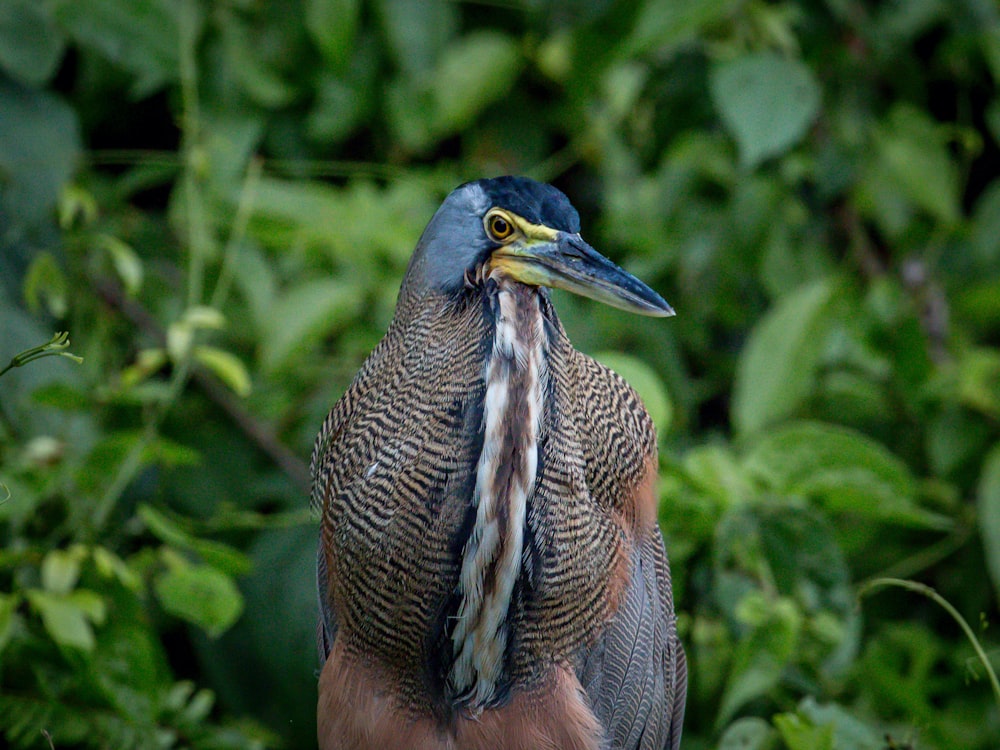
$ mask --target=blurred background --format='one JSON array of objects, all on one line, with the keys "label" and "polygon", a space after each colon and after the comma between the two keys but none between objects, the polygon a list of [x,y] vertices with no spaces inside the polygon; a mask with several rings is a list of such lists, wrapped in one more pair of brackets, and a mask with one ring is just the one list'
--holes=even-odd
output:
[{"label": "blurred background", "polygon": [[615,367],[640,391],[659,427],[662,478],[660,512],[691,671],[685,749],[1000,748],[1000,349],[1000,10],[993,0],[695,0],[516,0],[489,2],[425,0],[0,0],[0,364],[66,330],[71,342],[22,356],[52,355],[0,374],[0,745],[23,748],[308,748],[315,745],[315,520],[308,509],[306,464],[319,424],[390,322],[403,269],[421,230],[447,191],[468,179],[513,172],[556,184],[575,203],[589,242],[660,291],[679,313],[669,321],[641,318],[558,293],[555,305],[576,346]]}]

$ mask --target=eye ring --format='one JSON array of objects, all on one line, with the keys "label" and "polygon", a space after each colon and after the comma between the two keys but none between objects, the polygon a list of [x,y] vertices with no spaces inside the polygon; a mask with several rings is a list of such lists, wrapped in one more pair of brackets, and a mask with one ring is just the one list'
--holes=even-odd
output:
[{"label": "eye ring", "polygon": [[496,241],[504,241],[510,238],[514,232],[514,226],[505,216],[499,213],[494,213],[486,216],[486,228],[489,235]]}]

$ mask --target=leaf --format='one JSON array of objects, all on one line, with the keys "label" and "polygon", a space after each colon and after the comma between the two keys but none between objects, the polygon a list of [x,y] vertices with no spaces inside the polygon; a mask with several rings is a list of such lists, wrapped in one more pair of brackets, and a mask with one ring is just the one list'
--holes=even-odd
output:
[{"label": "leaf", "polygon": [[922,111],[908,105],[898,104],[891,111],[887,119],[875,132],[875,148],[880,167],[884,170],[890,184],[890,189],[894,189],[941,222],[949,224],[956,222],[960,214],[960,189],[958,168],[950,155],[947,130]]},{"label": "leaf", "polygon": [[[1000,179],[994,179],[986,188],[976,202],[970,225],[970,233],[969,240],[972,258],[983,270],[988,272],[996,267],[1000,259]],[[1000,29],[997,34],[1000,40]]]},{"label": "leaf", "polygon": [[232,69],[232,73],[248,96],[263,107],[276,109],[286,106],[295,98],[296,88],[261,54],[260,45],[262,40],[246,22],[234,15],[221,28],[225,57]]},{"label": "leaf", "polygon": [[166,556],[169,568],[154,581],[154,591],[166,611],[205,630],[211,637],[218,637],[232,626],[243,611],[243,597],[231,578],[213,566],[189,563],[175,554]]},{"label": "leaf", "polygon": [[350,59],[358,21],[359,9],[358,0],[305,0],[305,27],[328,63],[336,69],[342,69]]},{"label": "leaf", "polygon": [[252,388],[250,375],[242,361],[230,352],[208,346],[197,346],[194,352],[195,359],[210,370],[237,395],[244,398],[250,395]]},{"label": "leaf", "polygon": [[411,78],[432,69],[449,40],[453,37],[458,27],[459,13],[456,5],[448,0],[424,0],[416,4],[410,0],[379,0],[375,6],[389,50],[396,64]]},{"label": "leaf", "polygon": [[623,52],[629,59],[655,48],[659,56],[672,52],[678,47],[697,38],[702,29],[723,20],[734,11],[738,3],[734,0],[701,0],[697,2],[664,2],[660,0],[646,0],[641,10],[637,13],[634,27]]},{"label": "leaf", "polygon": [[976,507],[978,515],[978,526],[982,539],[987,571],[996,592],[1000,597],[1000,445],[996,445],[989,453],[983,463],[976,494]]},{"label": "leaf", "polygon": [[52,94],[18,88],[0,78],[0,172],[3,176],[3,189],[0,193],[0,208],[9,217],[16,217],[19,224],[30,226],[44,220],[49,221],[61,190],[71,177],[81,150],[77,115],[67,104]]},{"label": "leaf", "polygon": [[829,727],[833,730],[833,748],[851,748],[857,750],[882,750],[886,746],[879,733],[867,725],[836,703],[818,704],[813,696],[808,696],[801,701],[797,713],[818,727]]},{"label": "leaf", "polygon": [[507,36],[495,31],[475,31],[454,42],[446,48],[436,68],[416,77],[403,77],[393,82],[387,93],[388,113],[398,138],[413,150],[425,149],[436,139],[467,129],[482,111],[509,92],[521,70],[522,60],[517,44]]},{"label": "leaf", "polygon": [[111,62],[132,73],[136,78],[132,86],[132,94],[137,97],[145,96],[177,78],[179,69],[180,31],[179,15],[183,4],[172,0],[133,0],[123,3],[116,0],[57,0],[54,4],[56,20],[82,48],[95,50]]},{"label": "leaf", "polygon": [[755,326],[738,360],[732,398],[732,421],[737,432],[743,435],[753,434],[791,415],[812,391],[826,333],[830,325],[830,309],[836,286],[832,279],[825,279],[799,289],[782,298]]},{"label": "leaf", "polygon": [[130,296],[135,296],[141,287],[144,275],[142,262],[133,248],[120,239],[112,235],[100,234],[96,239],[96,244],[107,252],[110,256],[115,270],[122,282],[126,292]]},{"label": "leaf", "polygon": [[753,496],[755,489],[745,471],[727,446],[717,445],[707,445],[697,447],[687,452],[684,458],[683,466],[686,481],[701,492],[708,495],[727,506],[744,502]]},{"label": "leaf", "polygon": [[77,591],[67,597],[38,590],[29,590],[27,594],[29,602],[41,617],[44,627],[54,641],[60,645],[91,652],[95,645],[95,638],[91,622],[103,622],[105,614],[103,600],[93,592]]},{"label": "leaf", "polygon": [[23,287],[24,298],[29,309],[36,313],[40,312],[43,299],[47,310],[53,317],[63,318],[68,310],[68,298],[66,277],[52,254],[43,250],[35,256],[24,276]]},{"label": "leaf", "polygon": [[950,519],[920,508],[916,501],[916,483],[907,466],[882,445],[860,433],[848,428],[824,423],[799,422],[771,431],[749,449],[745,458],[745,469],[761,479],[770,490],[777,493],[815,498],[834,510],[930,528],[945,529],[951,526]]},{"label": "leaf", "polygon": [[139,592],[142,588],[143,581],[138,574],[123,560],[113,552],[103,547],[98,546],[92,549],[92,555],[97,572],[106,578],[115,578],[125,587],[134,592]]},{"label": "leaf", "polygon": [[739,147],[741,164],[752,169],[765,159],[784,153],[801,139],[818,112],[820,103],[820,90],[809,68],[799,61],[781,57],[772,53],[755,53],[715,66],[710,77],[710,93],[725,125],[736,140]]},{"label": "leaf", "polygon": [[750,636],[740,641],[733,659],[730,675],[723,693],[717,719],[717,726],[723,725],[746,703],[767,693],[777,685],[786,667],[791,661],[797,646],[802,625],[802,616],[793,603],[787,600],[778,600],[774,605],[767,622],[756,628]]},{"label": "leaf", "polygon": [[86,548],[78,545],[68,550],[53,550],[46,554],[42,562],[41,571],[42,584],[46,591],[56,594],[68,594],[75,586],[80,574],[82,562],[86,555]]},{"label": "leaf", "polygon": [[593,356],[598,361],[613,370],[627,381],[637,391],[656,427],[658,435],[662,438],[668,431],[672,420],[673,408],[663,381],[647,363],[635,357],[617,352],[599,352]]},{"label": "leaf", "polygon": [[20,602],[20,596],[16,594],[7,594],[0,592],[0,654],[4,649],[13,633],[17,615],[16,610]]},{"label": "leaf", "polygon": [[261,340],[260,358],[263,369],[271,373],[289,365],[292,358],[310,344],[344,324],[355,315],[361,304],[360,290],[356,285],[334,279],[317,279],[302,282],[280,295],[275,303]]},{"label": "leaf", "polygon": [[438,134],[456,132],[468,127],[479,113],[510,90],[520,71],[521,59],[517,44],[508,36],[492,31],[477,31],[469,34],[447,47],[433,78],[432,90],[435,109],[434,117],[435,129]]},{"label": "leaf", "polygon": [[41,86],[52,77],[65,49],[65,37],[53,22],[49,5],[34,0],[7,0],[0,4],[0,67],[17,81],[31,87]]},{"label": "leaf", "polygon": [[797,714],[789,713],[774,716],[774,721],[788,750],[834,750],[834,734],[832,725],[814,726]]},{"label": "leaf", "polygon": [[1000,353],[993,349],[983,347],[972,349],[964,353],[958,365],[958,395],[961,403],[994,418],[1000,418]]},{"label": "leaf", "polygon": [[732,723],[726,730],[720,738],[717,750],[770,750],[776,746],[778,734],[765,720],[758,717],[743,717]]},{"label": "leaf", "polygon": [[182,527],[180,521],[172,518],[148,505],[144,504],[139,506],[137,514],[152,534],[165,543],[177,548],[195,552],[208,563],[231,575],[243,575],[250,571],[252,565],[250,559],[243,553],[225,544],[209,539],[201,539]]}]

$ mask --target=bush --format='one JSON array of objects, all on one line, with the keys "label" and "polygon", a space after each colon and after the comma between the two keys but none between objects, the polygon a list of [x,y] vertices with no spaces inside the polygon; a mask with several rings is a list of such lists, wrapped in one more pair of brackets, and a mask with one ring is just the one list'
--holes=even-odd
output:
[{"label": "bush", "polygon": [[13,747],[304,747],[314,742],[314,522],[307,509],[306,457],[321,420],[387,326],[409,252],[441,197],[464,179],[519,172],[559,185],[581,211],[586,237],[663,293],[679,312],[672,322],[641,319],[558,293],[556,305],[576,346],[606,359],[640,388],[661,429],[661,514],[691,669],[685,748],[994,748],[1000,745],[1000,701],[986,663],[996,660],[1000,552],[1000,330],[1000,12],[991,2],[736,2],[732,0],[475,4],[378,1],[6,0],[0,12],[0,361],[67,331],[82,364],[51,357],[7,371],[0,383],[0,736]]}]

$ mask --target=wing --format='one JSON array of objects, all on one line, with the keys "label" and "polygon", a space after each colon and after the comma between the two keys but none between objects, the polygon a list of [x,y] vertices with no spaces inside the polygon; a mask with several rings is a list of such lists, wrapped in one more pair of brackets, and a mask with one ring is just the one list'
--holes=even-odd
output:
[{"label": "wing", "polygon": [[[453,565],[449,533],[464,517],[465,482],[475,469],[469,455],[477,442],[481,407],[482,336],[474,335],[483,318],[479,306],[418,305],[420,317],[402,303],[389,329],[324,422],[316,440],[311,463],[313,507],[321,513],[320,551],[316,562],[319,608],[318,646],[324,661],[336,638],[350,632],[363,640],[382,632],[366,619],[373,611],[386,612],[412,588],[424,593],[445,585],[439,569]],[[428,535],[422,566],[414,562],[414,576],[401,577],[393,560],[408,555],[414,531]],[[413,616],[423,617],[436,599],[428,594]],[[357,560],[376,548],[382,555],[362,566]],[[356,592],[369,589],[379,604],[362,600]],[[403,633],[393,633],[395,645],[402,643]],[[342,609],[348,598],[353,610]]]},{"label": "wing", "polygon": [[630,543],[629,573],[618,608],[595,644],[586,653],[578,675],[613,748],[660,750],[679,747],[686,695],[686,660],[676,632],[669,567],[663,541],[656,519],[656,436],[652,422],[635,391],[618,375],[584,355],[576,355],[578,399],[576,413],[582,416],[577,426],[587,465],[587,484],[596,503],[614,510]]},{"label": "wing", "polygon": [[[312,478],[311,497],[311,506],[315,512],[323,513],[324,509],[324,498],[335,467],[327,458],[327,454],[331,446],[352,421],[359,395],[369,388],[372,375],[377,369],[387,347],[384,338],[369,357],[342,397],[338,400],[325,419],[315,441],[310,464],[310,473]],[[324,662],[332,647],[337,630],[337,622],[328,598],[329,584],[328,563],[321,543],[317,556],[317,585],[319,618],[317,628],[317,643],[321,666]]]},{"label": "wing", "polygon": [[604,727],[613,747],[647,750],[675,750],[679,747],[686,699],[686,659],[676,632],[668,567],[660,533],[654,529],[633,551],[631,563],[631,578],[618,611],[586,657],[579,677],[598,719]]}]

